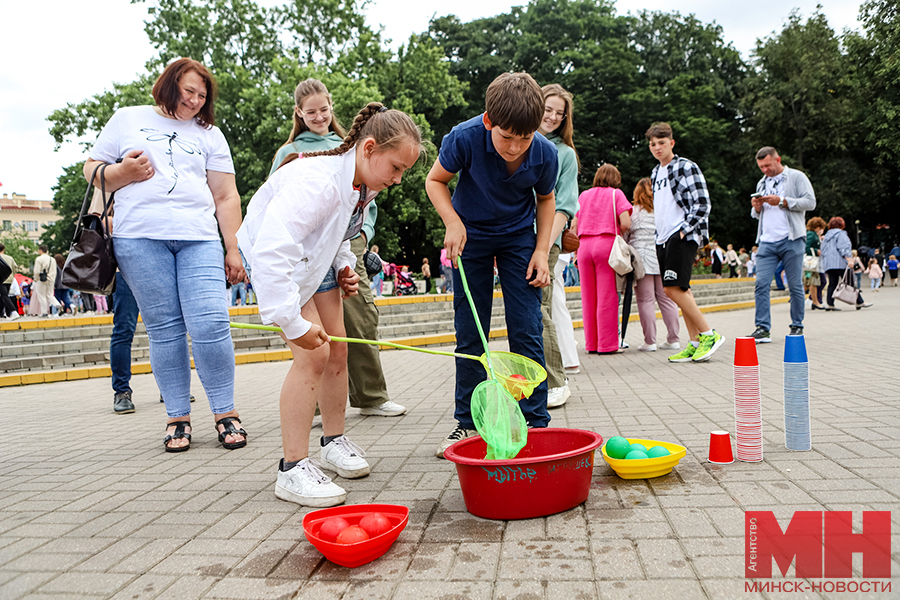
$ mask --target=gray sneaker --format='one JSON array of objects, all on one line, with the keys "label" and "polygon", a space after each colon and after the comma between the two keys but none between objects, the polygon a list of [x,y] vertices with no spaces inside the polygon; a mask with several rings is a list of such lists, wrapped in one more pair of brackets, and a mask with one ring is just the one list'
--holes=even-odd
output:
[{"label": "gray sneaker", "polygon": [[127,414],[135,412],[135,407],[132,401],[132,392],[122,392],[114,394],[114,412],[117,414]]},{"label": "gray sneaker", "polygon": [[477,430],[469,430],[464,428],[457,424],[454,430],[439,445],[436,452],[436,456],[439,458],[444,458],[444,451],[457,442],[464,439],[478,435]]},{"label": "gray sneaker", "polygon": [[748,337],[754,338],[756,344],[765,343],[771,343],[771,338],[769,330],[761,326],[757,326],[756,330]]}]

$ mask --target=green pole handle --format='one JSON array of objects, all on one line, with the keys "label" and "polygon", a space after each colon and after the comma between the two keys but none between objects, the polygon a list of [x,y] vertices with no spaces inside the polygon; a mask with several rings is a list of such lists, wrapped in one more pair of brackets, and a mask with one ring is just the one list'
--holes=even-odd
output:
[{"label": "green pole handle", "polygon": [[[409,346],[386,341],[382,341],[334,336],[328,336],[332,341],[350,343],[356,343],[374,345],[382,345],[404,350],[410,350],[429,354],[463,358],[475,360],[483,363],[485,362],[482,358],[471,355]],[[230,322],[230,327],[241,329],[251,329],[278,332],[282,332],[281,327],[246,323]]]},{"label": "green pole handle", "polygon": [[464,291],[471,309],[473,317],[475,321],[478,332],[484,347],[488,371],[491,379],[496,381],[487,340],[483,331],[473,299],[468,286],[462,261],[460,256],[457,256],[457,263]]}]

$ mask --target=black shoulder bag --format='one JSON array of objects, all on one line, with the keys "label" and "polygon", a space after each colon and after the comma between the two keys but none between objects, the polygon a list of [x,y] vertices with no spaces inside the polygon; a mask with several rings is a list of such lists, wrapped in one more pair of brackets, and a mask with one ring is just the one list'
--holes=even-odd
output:
[{"label": "black shoulder bag", "polygon": [[[107,195],[105,189],[105,170],[108,165],[104,163],[96,167],[88,184],[74,237],[62,271],[62,284],[66,287],[84,293],[100,295],[111,295],[115,288],[117,265],[113,252],[112,238],[106,227],[106,219],[113,200],[113,194]],[[104,203],[102,215],[98,216],[87,213],[98,168],[100,172],[101,191]]]}]

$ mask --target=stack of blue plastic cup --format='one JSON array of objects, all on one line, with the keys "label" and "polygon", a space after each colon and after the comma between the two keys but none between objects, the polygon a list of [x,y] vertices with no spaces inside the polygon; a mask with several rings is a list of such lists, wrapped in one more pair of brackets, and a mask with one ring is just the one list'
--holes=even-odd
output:
[{"label": "stack of blue plastic cup", "polygon": [[806,451],[811,450],[811,431],[809,385],[809,371],[808,358],[803,335],[788,335],[785,340],[784,363],[784,400],[785,444],[788,449],[794,451]]}]

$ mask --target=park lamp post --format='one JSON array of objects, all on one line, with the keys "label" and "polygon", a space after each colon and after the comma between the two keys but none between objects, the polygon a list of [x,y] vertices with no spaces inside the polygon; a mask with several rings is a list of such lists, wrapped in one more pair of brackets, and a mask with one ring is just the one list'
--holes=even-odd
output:
[{"label": "park lamp post", "polygon": [[856,244],[858,248],[860,244],[860,222],[857,218],[857,220],[855,220],[856,232],[857,243]]}]

